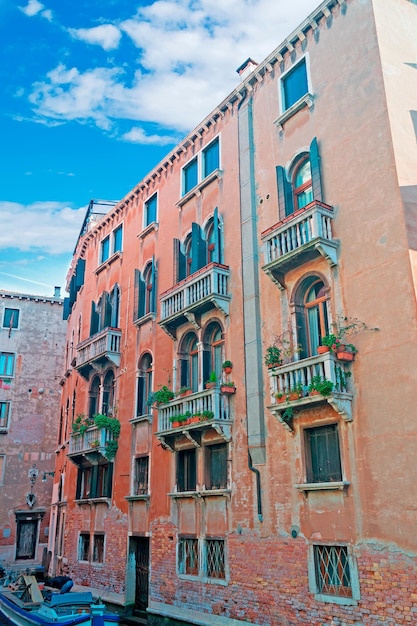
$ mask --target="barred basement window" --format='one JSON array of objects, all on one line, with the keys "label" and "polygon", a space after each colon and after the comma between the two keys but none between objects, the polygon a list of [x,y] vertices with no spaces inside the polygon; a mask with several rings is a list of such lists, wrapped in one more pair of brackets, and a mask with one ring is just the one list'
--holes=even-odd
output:
[{"label": "barred basement window", "polygon": [[347,550],[347,546],[330,546],[314,545],[314,558],[317,592],[322,594],[350,598],[352,598],[352,590],[351,577]]},{"label": "barred basement window", "polygon": [[79,543],[79,560],[84,561],[88,561],[90,557],[90,534],[88,533],[82,533],[80,534]]},{"label": "barred basement window", "polygon": [[187,537],[179,538],[178,551],[178,570],[180,574],[185,574],[198,576],[199,570],[199,560],[198,539]]},{"label": "barred basement window", "polygon": [[205,573],[208,578],[221,579],[225,579],[225,541],[222,539],[205,539],[206,563],[206,571]]},{"label": "barred basement window", "polygon": [[93,556],[92,560],[97,563],[104,563],[104,538],[105,538],[104,534],[95,534],[94,537],[93,552]]}]

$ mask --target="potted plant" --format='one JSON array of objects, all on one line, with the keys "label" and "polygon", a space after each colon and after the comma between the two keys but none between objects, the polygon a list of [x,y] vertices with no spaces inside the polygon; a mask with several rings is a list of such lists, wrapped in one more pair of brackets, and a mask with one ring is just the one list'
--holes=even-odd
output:
[{"label": "potted plant", "polygon": [[234,394],[236,391],[236,387],[233,381],[228,381],[230,382],[222,382],[220,386],[220,389],[221,393],[226,394]]},{"label": "potted plant", "polygon": [[182,397],[192,394],[192,390],[190,387],[186,386],[183,386],[179,389],[178,394],[181,398]]},{"label": "potted plant", "polygon": [[329,396],[332,392],[334,387],[334,383],[319,374],[317,374],[312,377],[309,387],[309,395],[316,395]]},{"label": "potted plant", "polygon": [[204,421],[210,420],[214,418],[214,412],[210,410],[203,410],[201,414],[201,420]]},{"label": "potted plant", "polygon": [[226,375],[228,375],[231,373],[233,366],[232,362],[229,360],[223,361],[222,368]]},{"label": "potted plant", "polygon": [[217,383],[217,375],[215,371],[213,370],[210,374],[209,380],[205,382],[205,388],[208,389],[216,387]]},{"label": "potted plant", "polygon": [[286,395],[282,392],[276,392],[274,395],[277,402],[278,403],[280,403],[285,402],[286,398]]},{"label": "potted plant", "polygon": [[331,333],[321,338],[321,346],[318,346],[317,350],[319,354],[330,351],[336,352],[338,345],[340,345],[340,340],[335,334]]},{"label": "potted plant", "polygon": [[339,360],[344,361],[353,361],[355,357],[357,351],[356,347],[352,344],[344,344],[343,347],[338,348],[336,355]]},{"label": "potted plant", "polygon": [[303,394],[303,387],[301,383],[301,382],[294,384],[291,388],[288,394],[287,399],[292,401],[295,400],[299,399]]},{"label": "potted plant", "polygon": [[175,396],[174,392],[165,385],[158,390],[149,394],[148,405],[156,405],[165,404],[173,400]]},{"label": "potted plant", "polygon": [[267,347],[264,359],[265,364],[269,370],[282,364],[281,350],[275,345]]}]

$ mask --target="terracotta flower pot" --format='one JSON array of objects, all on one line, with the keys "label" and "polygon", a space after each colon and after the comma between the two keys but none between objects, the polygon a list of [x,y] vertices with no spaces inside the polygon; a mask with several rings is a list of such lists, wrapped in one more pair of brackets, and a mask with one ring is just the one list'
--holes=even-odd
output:
[{"label": "terracotta flower pot", "polygon": [[330,351],[330,347],[328,346],[318,346],[317,348],[317,352],[318,354],[322,354],[326,353]]},{"label": "terracotta flower pot", "polygon": [[225,385],[221,385],[221,393],[226,394],[234,394],[236,391],[236,387],[232,386]]},{"label": "terracotta flower pot", "polygon": [[223,370],[227,376],[228,375],[232,372],[232,367],[227,366],[229,367],[224,367]]},{"label": "terracotta flower pot", "polygon": [[297,400],[301,397],[301,394],[298,392],[292,392],[288,394],[288,400],[292,401]]},{"label": "terracotta flower pot", "polygon": [[337,355],[338,360],[345,361],[353,361],[355,357],[355,354],[351,352],[345,351],[339,351],[338,350]]}]

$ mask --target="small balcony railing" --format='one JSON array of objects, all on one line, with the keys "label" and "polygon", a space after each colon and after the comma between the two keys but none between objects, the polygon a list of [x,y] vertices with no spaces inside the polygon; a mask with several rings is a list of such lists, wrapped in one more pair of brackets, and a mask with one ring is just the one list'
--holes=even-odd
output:
[{"label": "small balcony railing", "polygon": [[[340,361],[331,351],[324,354],[311,357],[279,366],[269,371],[271,387],[271,399],[273,403],[269,408],[280,418],[289,406],[295,412],[311,407],[318,403],[328,402],[346,421],[352,420],[352,411],[351,406],[353,395],[351,391],[352,383],[349,365]],[[333,383],[333,391],[327,396],[309,394],[309,385],[316,374]],[[282,403],[275,402],[276,394],[283,394],[286,399],[293,388],[301,386],[302,396],[294,400],[288,399]]]},{"label": "small balcony railing", "polygon": [[281,288],[285,288],[285,273],[297,266],[321,254],[332,266],[337,264],[337,252],[338,242],[333,239],[332,230],[333,208],[318,201],[314,201],[306,207],[289,216],[263,233],[261,237],[264,247],[264,264],[263,268]]},{"label": "small balcony railing", "polygon": [[77,353],[75,367],[79,373],[88,379],[93,364],[103,365],[107,362],[111,362],[118,367],[120,364],[121,329],[107,328],[81,342],[77,347]]},{"label": "small balcony railing", "polygon": [[219,308],[227,315],[229,311],[229,303],[230,299],[228,283],[230,272],[228,266],[213,263],[194,273],[164,293],[160,295],[161,311],[161,317],[159,323],[168,333],[175,338],[176,328],[188,320],[198,324],[198,319],[201,314],[212,308]]},{"label": "small balcony railing", "polygon": [[105,428],[98,428],[94,426],[90,426],[84,433],[74,433],[70,436],[68,456],[77,456],[95,452],[101,453],[105,457],[106,446],[108,442],[115,440],[113,433],[109,430]]},{"label": "small balcony railing", "polygon": [[[170,441],[177,436],[187,432],[189,437],[196,437],[201,431],[210,427],[215,429],[228,440],[230,439],[232,422],[229,403],[229,397],[220,393],[220,388],[215,388],[203,390],[181,398],[177,398],[168,403],[158,407],[158,429],[156,434],[163,443],[170,447]],[[189,424],[185,423],[178,427],[174,427],[176,416],[187,414],[191,416],[199,416],[200,419]],[[209,412],[213,415],[208,418],[204,416],[204,412]]]}]

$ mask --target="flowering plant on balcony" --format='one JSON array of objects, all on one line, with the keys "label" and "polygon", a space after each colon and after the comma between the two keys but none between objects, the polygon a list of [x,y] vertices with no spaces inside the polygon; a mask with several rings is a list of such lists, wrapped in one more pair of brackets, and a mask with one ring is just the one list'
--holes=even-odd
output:
[{"label": "flowering plant on balcony", "polygon": [[324,336],[321,341],[321,345],[327,347],[334,352],[336,352],[338,347],[341,343],[340,339],[334,334],[329,334],[325,336]]},{"label": "flowering plant on balcony", "polygon": [[93,425],[93,420],[84,414],[79,414],[72,425],[72,434],[78,434],[82,435],[86,432],[89,427]]},{"label": "flowering plant on balcony", "polygon": [[158,390],[150,393],[147,403],[149,406],[154,405],[165,404],[173,400],[175,396],[174,392],[165,385]]}]

